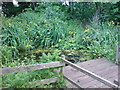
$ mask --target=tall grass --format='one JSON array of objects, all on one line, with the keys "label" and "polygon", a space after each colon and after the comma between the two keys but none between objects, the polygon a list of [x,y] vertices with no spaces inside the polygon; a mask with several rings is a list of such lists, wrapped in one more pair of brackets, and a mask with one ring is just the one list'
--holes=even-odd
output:
[{"label": "tall grass", "polygon": [[[31,11],[27,11],[24,13],[22,13],[15,17],[7,18],[3,17],[3,26],[2,33],[4,36],[3,40],[2,45],[6,46],[11,47],[13,53],[11,54],[16,57],[19,53],[27,51],[29,51],[30,49],[39,48],[37,47],[42,48],[49,47],[53,45],[54,45],[60,41],[58,40],[64,39],[67,35],[68,34],[67,27],[67,23],[63,20],[62,19],[63,14],[60,10],[60,12],[56,11],[59,9],[54,7],[53,7],[49,7],[45,9],[44,12],[36,12],[29,10]],[[61,15],[61,19],[60,17]]]},{"label": "tall grass", "polygon": [[[79,33],[79,37],[77,37],[77,39],[80,43],[81,42],[82,45],[86,46],[86,50],[87,49],[91,51],[91,54],[93,58],[98,57],[105,57],[110,60],[115,60],[115,55],[116,51],[115,53],[116,46],[118,43],[118,27],[111,24],[110,26],[108,23],[102,23],[102,25],[98,23],[90,26],[87,26],[85,30],[80,34]],[[80,41],[79,39],[80,37]]]}]

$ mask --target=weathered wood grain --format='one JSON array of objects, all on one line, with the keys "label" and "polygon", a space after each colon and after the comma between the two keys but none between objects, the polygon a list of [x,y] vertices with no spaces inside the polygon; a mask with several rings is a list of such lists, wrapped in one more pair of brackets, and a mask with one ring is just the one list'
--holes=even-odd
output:
[{"label": "weathered wood grain", "polygon": [[82,89],[80,85],[76,82],[68,77],[64,75],[65,80],[66,79],[77,87]]},{"label": "weathered wood grain", "polygon": [[[118,74],[117,76],[118,72],[118,65],[117,65],[114,63],[107,60],[97,59],[93,60],[92,59],[90,64],[90,61],[83,62],[79,63],[77,63],[77,65],[82,67],[100,76],[101,77],[102,77],[106,79],[109,81],[115,83],[113,82],[115,78],[116,79],[118,80]],[[79,81],[78,84],[83,88],[110,88],[110,87],[90,77],[75,69],[72,67],[69,66],[65,67],[65,69],[66,72],[64,72],[64,76],[65,75],[76,82]],[[70,87],[74,87],[74,85],[70,84]],[[69,89],[69,86],[68,87]]]},{"label": "weathered wood grain", "polygon": [[107,85],[113,88],[116,87],[117,87],[117,85],[99,76],[83,68],[78,66],[78,65],[72,63],[67,60],[66,60],[64,55],[62,55],[63,58],[62,59],[63,61],[71,66],[76,69],[91,77],[105,84],[106,85]]},{"label": "weathered wood grain", "polygon": [[58,62],[53,62],[40,64],[36,65],[28,65],[15,67],[8,68],[4,68],[0,69],[1,72],[0,73],[1,74],[16,73],[19,72],[28,71],[37,70],[51,68],[64,66],[63,65],[61,62],[57,61]]},{"label": "weathered wood grain", "polygon": [[[103,84],[103,86],[101,86],[101,83],[96,81],[92,78],[90,78],[90,77],[86,75],[81,72],[78,71],[78,72],[75,71],[70,69],[70,70],[67,69],[71,66],[69,66],[65,67],[65,69],[66,73],[65,71],[64,74],[73,80],[77,82],[78,81],[80,82],[78,82],[81,86],[82,87],[86,88],[88,84],[90,87],[98,87],[96,86],[100,87],[100,86],[105,88],[108,87]],[[103,68],[104,67],[100,67],[103,69],[100,70],[100,68],[96,67],[99,66],[102,66],[98,64],[96,65],[98,66],[95,66],[95,68],[89,69],[90,71],[94,72],[94,73],[99,75],[100,76],[101,76],[106,79],[107,79],[112,82],[113,82],[116,77],[117,79],[117,75],[114,74],[117,74],[117,68],[118,66],[114,64],[113,65],[110,63],[112,65],[107,64],[106,67]],[[98,85],[94,86],[94,83]],[[87,69],[89,68],[85,68]],[[89,84],[90,82],[90,86]],[[87,64],[87,61],[86,62]]]},{"label": "weathered wood grain", "polygon": [[[91,67],[94,66],[99,63],[99,64],[107,62],[105,59],[106,58],[99,58],[99,59],[88,60],[88,61],[83,62],[76,64],[80,66],[85,66],[83,65]],[[87,62],[87,63],[86,64],[86,62]],[[92,63],[92,64],[91,65],[91,63]]]}]

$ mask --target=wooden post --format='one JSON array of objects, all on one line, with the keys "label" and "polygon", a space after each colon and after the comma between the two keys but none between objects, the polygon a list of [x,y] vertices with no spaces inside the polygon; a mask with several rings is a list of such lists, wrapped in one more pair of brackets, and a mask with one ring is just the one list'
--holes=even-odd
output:
[{"label": "wooden post", "polygon": [[61,63],[63,65],[60,69],[60,70],[59,74],[61,75],[61,80],[63,80],[63,76],[65,64],[62,60]]},{"label": "wooden post", "polygon": [[60,74],[63,74],[64,70],[65,64],[62,60],[61,62],[63,66],[60,71]]},{"label": "wooden post", "polygon": [[116,62],[118,65],[118,79],[116,80],[114,80],[114,83],[119,86],[117,87],[120,87],[120,44],[118,44],[116,50]]},{"label": "wooden post", "polygon": [[118,64],[118,80],[117,83],[119,87],[120,85],[120,44],[117,45],[116,56],[116,61]]},{"label": "wooden post", "polygon": [[120,61],[120,43],[118,46],[117,44],[116,53],[116,63],[118,63],[119,65]]}]

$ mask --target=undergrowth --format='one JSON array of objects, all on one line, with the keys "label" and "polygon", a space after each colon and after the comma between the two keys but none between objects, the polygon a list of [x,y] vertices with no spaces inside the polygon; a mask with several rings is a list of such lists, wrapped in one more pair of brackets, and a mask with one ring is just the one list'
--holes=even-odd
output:
[{"label": "undergrowth", "polygon": [[[90,23],[90,21],[86,22],[85,21],[87,21],[85,18],[84,22],[84,23],[77,19],[69,17],[66,12],[65,11],[61,9],[59,4],[55,4],[47,3],[49,4],[42,3],[38,3],[38,7],[35,7],[35,11],[30,8],[26,8],[25,12],[19,14],[19,15],[12,17],[7,18],[9,17],[2,16],[3,26],[1,33],[3,35],[1,39],[1,50],[2,68],[21,66],[23,65],[40,64],[49,62],[60,61],[61,57],[59,56],[65,51],[69,51],[66,53],[74,55],[75,56],[80,56],[79,60],[78,61],[94,59],[94,58],[103,57],[107,58],[108,60],[115,61],[116,47],[118,43],[119,37],[118,38],[119,32],[119,23],[118,21],[116,25],[114,21],[99,22],[99,20],[95,19]],[[31,88],[35,87],[42,88],[64,87],[65,86],[64,81],[61,75],[56,74],[53,69],[49,69],[47,70],[40,70],[17,73],[5,75],[2,76],[3,80],[2,82],[3,82],[2,86],[5,87],[28,88],[31,87]],[[33,81],[39,80],[52,77],[56,77],[54,76],[59,76],[60,78],[57,82],[57,84],[55,83],[47,85],[33,86],[28,85],[27,83]],[[44,49],[51,50],[53,50],[53,52],[44,52]],[[42,54],[39,50],[43,50]],[[87,54],[89,57],[85,58]],[[91,10],[92,14],[91,15],[94,13]],[[83,55],[85,57],[80,57]],[[33,54],[31,53],[34,52]]]}]

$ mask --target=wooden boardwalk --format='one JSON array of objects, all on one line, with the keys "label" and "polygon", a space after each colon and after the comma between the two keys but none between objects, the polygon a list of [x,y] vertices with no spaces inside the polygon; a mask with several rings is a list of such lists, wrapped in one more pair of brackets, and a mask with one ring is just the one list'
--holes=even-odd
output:
[{"label": "wooden boardwalk", "polygon": [[[119,71],[120,70],[120,66],[116,65],[116,64],[102,58],[100,59],[89,60],[89,61],[79,63],[75,64],[72,63],[67,60],[66,60],[64,55],[61,56],[63,57],[62,60],[64,61],[60,62],[60,61],[46,63],[31,65],[20,66],[16,67],[6,68],[1,68],[0,70],[0,74],[4,74],[15,73],[27,71],[37,70],[44,69],[59,67],[59,71],[58,69],[54,70],[58,72],[58,74],[63,74],[64,78],[71,82],[72,82],[72,84],[70,83],[69,84],[67,88],[78,88],[76,87],[83,88],[115,88],[120,88],[120,80],[118,80],[120,73]],[[38,85],[52,83],[57,81],[58,77],[54,77],[54,78],[45,79],[32,82],[27,83],[30,85]],[[65,66],[65,62],[66,63],[71,66]],[[10,88],[8,87],[2,87],[5,88]],[[119,70],[118,69],[119,67]]]},{"label": "wooden boardwalk", "polygon": [[[94,73],[107,80],[113,83],[114,83],[114,80],[118,80],[118,65],[116,65],[116,64],[104,59],[105,58],[100,58],[102,59],[98,59],[90,60],[85,62],[77,63],[77,65]],[[70,66],[66,66],[64,69],[64,73],[63,71],[65,77],[69,78],[81,86],[81,88],[110,88],[110,87],[89,76],[75,69]],[[77,87],[69,82],[68,88],[77,88]]]}]

